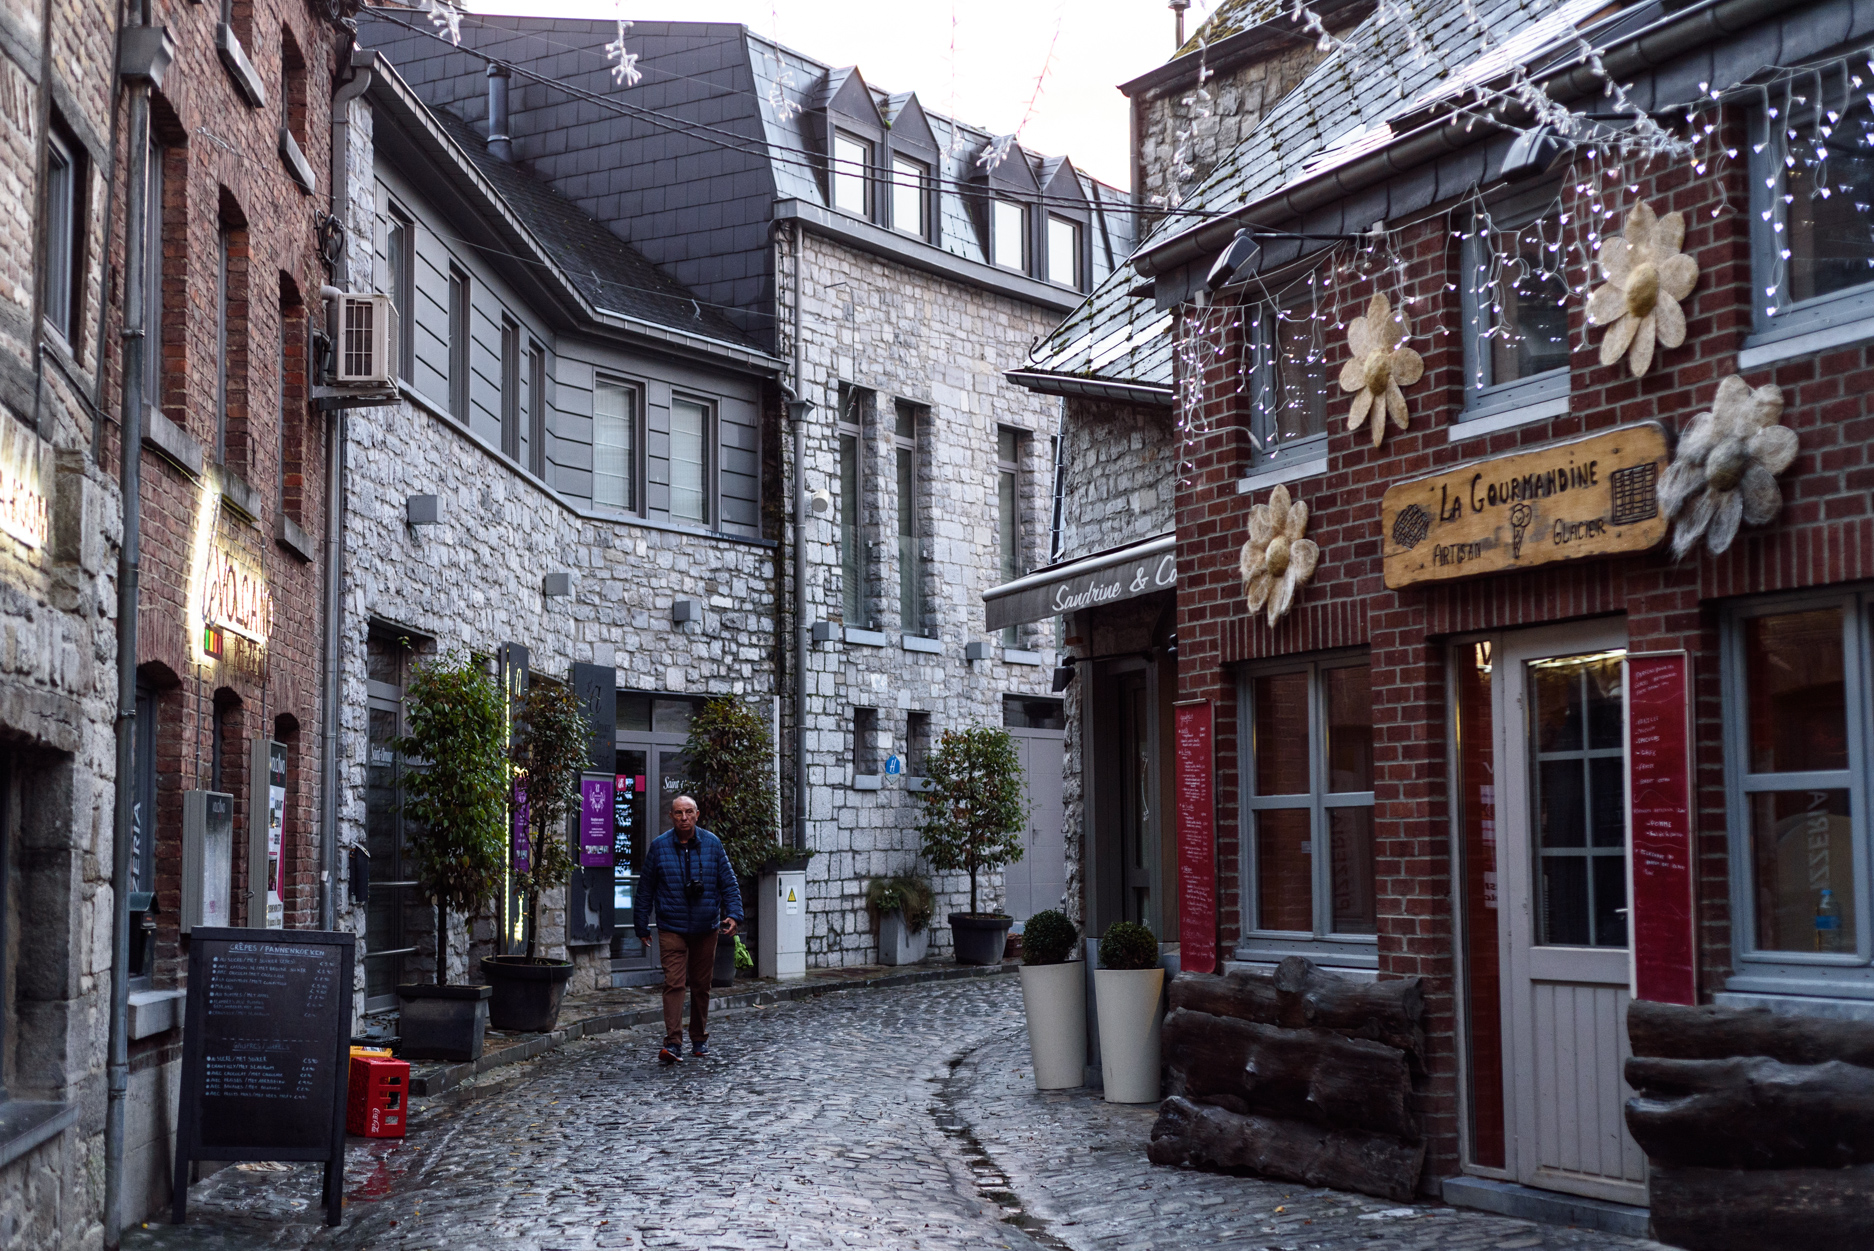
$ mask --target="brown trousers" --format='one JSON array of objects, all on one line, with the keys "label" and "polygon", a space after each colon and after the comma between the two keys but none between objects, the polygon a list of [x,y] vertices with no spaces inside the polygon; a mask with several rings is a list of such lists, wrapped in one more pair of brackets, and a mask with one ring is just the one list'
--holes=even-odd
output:
[{"label": "brown trousers", "polygon": [[714,971],[718,931],[711,930],[701,934],[683,935],[659,929],[659,953],[665,979],[662,1002],[665,1031],[665,1046],[674,1050],[681,1049],[684,993],[687,985],[690,994],[690,1033],[693,1042],[703,1042],[707,1037],[707,1013]]}]

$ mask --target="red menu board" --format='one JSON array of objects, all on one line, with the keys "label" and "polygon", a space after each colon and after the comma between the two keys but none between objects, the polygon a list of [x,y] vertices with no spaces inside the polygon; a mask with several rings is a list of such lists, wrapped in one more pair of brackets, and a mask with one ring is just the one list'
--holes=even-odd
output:
[{"label": "red menu board", "polygon": [[1688,1005],[1697,1003],[1689,719],[1689,659],[1684,653],[1630,654],[1627,659],[1629,705],[1628,726],[1629,797],[1631,830],[1631,946],[1633,965],[1632,993],[1636,999]]},{"label": "red menu board", "polygon": [[1180,969],[1187,972],[1215,972],[1217,967],[1215,873],[1215,835],[1213,782],[1213,735],[1212,708],[1208,700],[1174,704],[1180,940]]}]

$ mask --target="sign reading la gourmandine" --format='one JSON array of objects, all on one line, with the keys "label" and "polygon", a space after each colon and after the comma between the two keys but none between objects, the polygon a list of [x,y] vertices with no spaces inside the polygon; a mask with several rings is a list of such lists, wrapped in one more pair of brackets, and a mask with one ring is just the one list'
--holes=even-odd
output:
[{"label": "sign reading la gourmandine", "polygon": [[1669,525],[1658,509],[1656,486],[1668,463],[1667,439],[1658,423],[1644,422],[1537,449],[1472,462],[1387,489],[1382,504],[1383,573],[1388,589],[1534,567],[1556,562],[1647,550],[1665,539]]}]

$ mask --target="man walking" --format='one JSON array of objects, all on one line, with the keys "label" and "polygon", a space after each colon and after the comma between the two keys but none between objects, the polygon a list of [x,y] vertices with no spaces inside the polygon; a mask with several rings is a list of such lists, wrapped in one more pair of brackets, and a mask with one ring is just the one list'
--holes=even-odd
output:
[{"label": "man walking", "polygon": [[737,879],[719,837],[697,826],[698,806],[692,797],[680,794],[671,804],[672,827],[652,841],[638,895],[645,905],[636,912],[635,929],[642,945],[649,947],[649,913],[654,912],[659,928],[659,954],[664,973],[663,1010],[665,1037],[658,1059],[665,1065],[681,1062],[683,1003],[686,984],[690,993],[690,1031],[694,1056],[707,1058],[707,1012],[719,935],[732,939],[744,917]]}]

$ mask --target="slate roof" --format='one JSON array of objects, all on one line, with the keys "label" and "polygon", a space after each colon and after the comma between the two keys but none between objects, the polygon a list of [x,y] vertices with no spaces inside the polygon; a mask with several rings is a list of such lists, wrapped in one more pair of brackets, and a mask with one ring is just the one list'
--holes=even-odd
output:
[{"label": "slate roof", "polygon": [[[1605,7],[1605,0],[1494,0],[1412,0],[1404,18],[1373,14],[1346,35],[1346,44],[1311,71],[1298,87],[1275,104],[1248,138],[1222,160],[1180,206],[1188,214],[1167,216],[1141,244],[1148,247],[1205,221],[1212,215],[1248,204],[1292,182],[1343,163],[1392,139],[1390,121],[1422,110],[1484,76],[1502,72],[1512,56],[1528,56],[1573,30],[1576,23]],[[1128,297],[1138,277],[1123,266],[1037,346],[1028,367],[1055,374],[1166,387],[1173,383],[1169,318],[1152,300]],[[1494,48],[1480,59],[1478,25],[1488,30]],[[1424,56],[1416,55],[1407,25],[1418,33]]]}]

